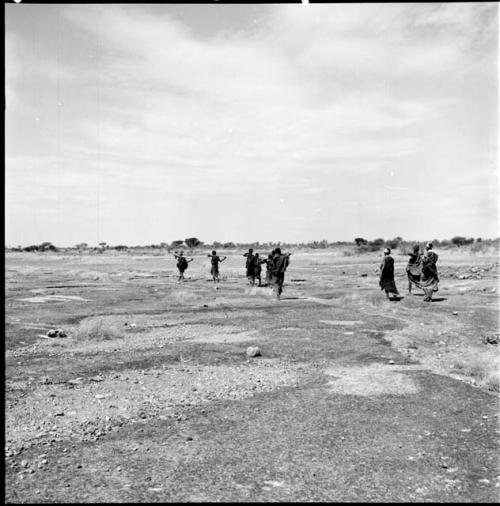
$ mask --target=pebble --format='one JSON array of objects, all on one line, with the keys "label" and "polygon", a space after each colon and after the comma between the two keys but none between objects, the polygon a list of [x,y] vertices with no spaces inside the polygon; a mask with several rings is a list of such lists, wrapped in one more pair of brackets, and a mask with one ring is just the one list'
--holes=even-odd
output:
[{"label": "pebble", "polygon": [[261,356],[261,350],[256,346],[251,346],[246,349],[246,354],[248,357],[252,357]]},{"label": "pebble", "polygon": [[458,315],[458,313],[459,312],[455,311],[451,314],[456,315]]},{"label": "pebble", "polygon": [[392,365],[395,363],[393,360],[390,360],[388,363]]}]

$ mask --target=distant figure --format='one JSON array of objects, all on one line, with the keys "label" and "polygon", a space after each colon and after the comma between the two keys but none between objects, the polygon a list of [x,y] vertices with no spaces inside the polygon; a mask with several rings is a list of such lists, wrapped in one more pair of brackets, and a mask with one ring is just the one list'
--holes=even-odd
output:
[{"label": "distant figure", "polygon": [[422,272],[420,282],[420,287],[424,290],[425,296],[424,301],[430,302],[432,299],[433,292],[437,292],[439,280],[438,276],[437,267],[438,255],[433,250],[433,243],[427,243],[425,252],[422,258]]},{"label": "distant figure", "polygon": [[384,290],[386,295],[387,299],[391,300],[390,293],[393,293],[395,296],[394,300],[399,300],[400,295],[396,287],[394,277],[394,259],[390,255],[391,249],[387,247],[384,251],[384,255],[382,263],[380,266],[380,279],[379,284],[382,290]]},{"label": "distant figure", "polygon": [[177,263],[177,267],[179,271],[179,276],[178,281],[184,281],[184,273],[185,271],[188,267],[188,263],[194,260],[192,258],[188,260],[184,255],[183,251],[181,251],[178,256],[175,252],[174,257],[178,260]]},{"label": "distant figure", "polygon": [[259,255],[257,252],[254,256],[254,276],[255,280],[258,280],[258,287],[262,286],[261,276],[262,266],[263,263],[266,263],[266,260],[264,260],[260,259]]},{"label": "distant figure", "polygon": [[247,258],[246,259],[246,275],[249,282],[249,284],[253,286],[255,283],[255,270],[254,259],[253,250],[251,247],[248,252],[242,255]]},{"label": "distant figure", "polygon": [[285,272],[289,264],[290,260],[290,253],[286,254],[282,254],[279,247],[274,249],[274,253],[272,259],[272,280],[273,290],[276,294],[278,300],[280,300],[284,282]]},{"label": "distant figure", "polygon": [[418,287],[420,287],[421,274],[422,270],[422,258],[420,254],[420,248],[418,244],[415,244],[413,248],[413,252],[408,254],[410,257],[406,269],[408,280],[408,293],[411,294],[412,290],[412,285],[414,284]]},{"label": "distant figure", "polygon": [[211,273],[214,283],[218,283],[219,281],[219,263],[223,262],[227,257],[225,255],[222,259],[217,255],[215,250],[213,250],[211,255],[209,254],[206,256],[211,257]]}]

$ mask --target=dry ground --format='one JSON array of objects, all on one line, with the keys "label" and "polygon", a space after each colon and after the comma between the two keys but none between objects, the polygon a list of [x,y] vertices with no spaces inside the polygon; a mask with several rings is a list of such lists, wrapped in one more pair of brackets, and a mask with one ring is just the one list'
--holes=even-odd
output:
[{"label": "dry ground", "polygon": [[[440,253],[441,286],[434,303],[424,303],[421,294],[406,295],[405,256],[395,254],[398,287],[405,298],[398,302],[388,302],[378,288],[376,272],[380,255],[344,256],[338,251],[296,253],[287,272],[283,299],[277,303],[266,288],[249,288],[245,281],[242,252],[232,252],[221,267],[223,279],[217,291],[212,285],[206,253],[197,255],[186,273],[187,281],[179,286],[173,257],[119,254],[83,256],[10,253],[6,255],[6,351],[5,424],[6,502],[308,501],[498,501],[500,474],[498,459],[498,346],[486,342],[498,333],[498,256]],[[261,347],[262,357],[247,358],[244,350],[252,344]],[[66,330],[66,338],[46,338],[48,329]]]}]

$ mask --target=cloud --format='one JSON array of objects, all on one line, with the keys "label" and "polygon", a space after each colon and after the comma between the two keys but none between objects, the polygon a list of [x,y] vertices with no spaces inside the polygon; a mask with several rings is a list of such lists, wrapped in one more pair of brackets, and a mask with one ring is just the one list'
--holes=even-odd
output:
[{"label": "cloud", "polygon": [[[446,150],[455,145],[463,158],[480,151],[475,141],[458,142],[458,133],[451,133],[455,125],[463,125],[463,136],[469,138],[469,106],[488,124],[495,124],[487,97],[497,69],[495,37],[498,8],[489,4],[452,4],[275,5],[261,23],[246,30],[216,32],[203,36],[171,14],[167,6],[156,12],[138,5],[72,5],[61,7],[62,47],[56,51],[41,38],[36,54],[28,50],[30,40],[6,26],[6,54],[7,122],[8,126],[7,183],[29,189],[32,174],[50,185],[84,194],[78,187],[97,188],[111,201],[115,188],[136,188],[142,195],[159,193],[158,187],[167,195],[213,195],[219,192],[234,193],[245,199],[249,188],[314,195],[317,190],[345,184],[348,177],[383,176],[388,168],[405,172],[430,166],[439,184],[448,181],[451,171],[441,162],[453,156]],[[488,149],[496,152],[497,144],[492,140]],[[493,158],[490,152],[481,163]]]}]

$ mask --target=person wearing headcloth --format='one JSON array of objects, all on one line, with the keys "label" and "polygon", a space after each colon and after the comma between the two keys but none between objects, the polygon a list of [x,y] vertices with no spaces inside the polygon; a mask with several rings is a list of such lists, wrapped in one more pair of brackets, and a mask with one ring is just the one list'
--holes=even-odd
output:
[{"label": "person wearing headcloth", "polygon": [[272,275],[271,282],[273,286],[273,290],[276,294],[277,300],[281,300],[280,299],[283,289],[285,273],[290,261],[290,257],[291,253],[285,254],[281,254],[281,250],[278,246],[277,248],[275,248],[272,260]]},{"label": "person wearing headcloth", "polygon": [[394,276],[394,259],[390,255],[391,251],[390,248],[385,248],[383,260],[380,266],[380,275],[379,284],[382,290],[384,290],[387,298],[391,300],[390,293],[394,294],[394,300],[399,300],[400,295],[396,287]]},{"label": "person wearing headcloth", "polygon": [[422,258],[422,272],[419,286],[424,290],[425,296],[424,301],[431,302],[433,293],[438,291],[438,286],[439,280],[437,268],[438,255],[433,250],[433,244],[429,242],[426,245],[426,250]]},{"label": "person wearing headcloth", "polygon": [[242,255],[247,258],[246,259],[246,276],[249,282],[249,284],[253,286],[255,283],[255,266],[253,250],[251,247],[248,252]]},{"label": "person wearing headcloth", "polygon": [[412,290],[412,285],[420,286],[420,282],[422,269],[422,258],[420,254],[420,248],[418,244],[414,244],[412,253],[407,253],[410,257],[407,264],[406,269],[408,280],[408,293],[411,294]]}]

